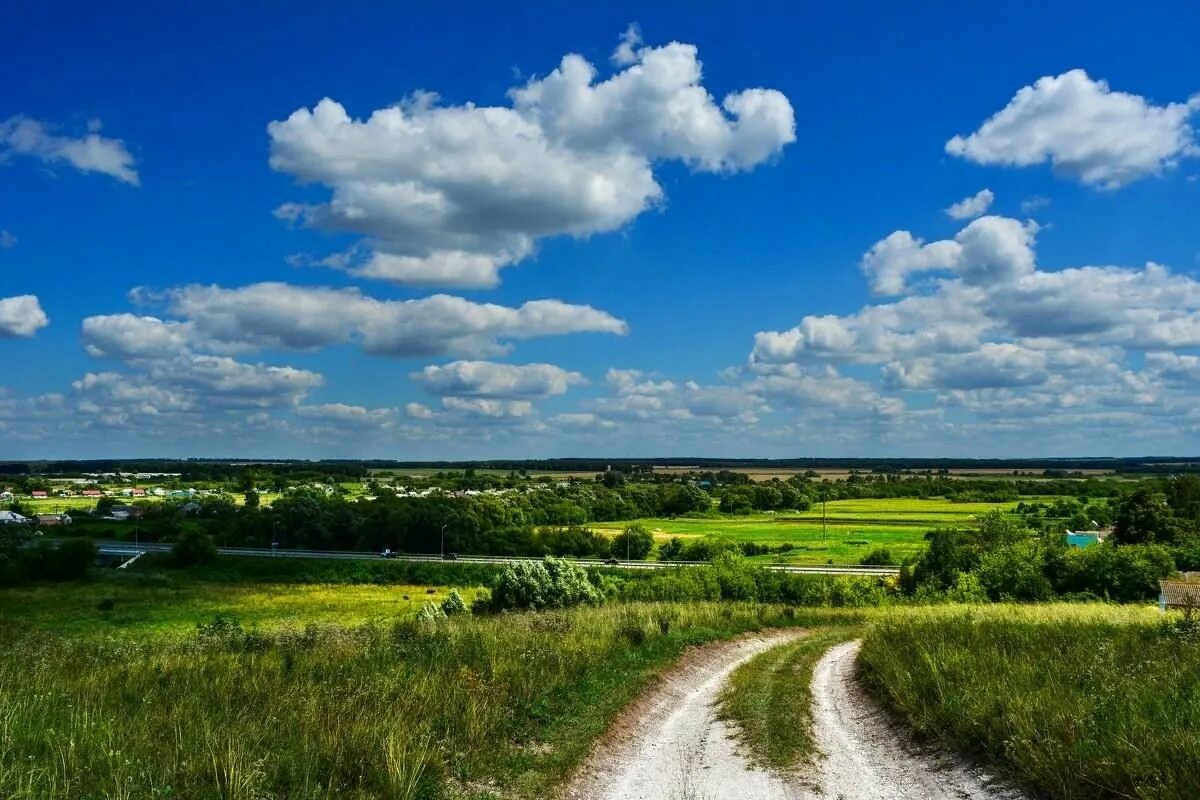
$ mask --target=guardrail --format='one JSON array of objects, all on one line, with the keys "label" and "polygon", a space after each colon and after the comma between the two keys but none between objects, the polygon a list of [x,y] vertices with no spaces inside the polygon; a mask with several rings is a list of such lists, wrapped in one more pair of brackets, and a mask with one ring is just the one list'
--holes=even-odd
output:
[{"label": "guardrail", "polygon": [[[332,560],[379,560],[383,558],[379,553],[355,551],[325,551],[270,548],[218,547],[218,554],[227,556],[278,558],[298,558]],[[760,565],[767,569],[788,573],[869,576],[887,576],[900,574],[897,567],[858,565],[798,565],[777,563]],[[453,559],[445,559],[437,554],[407,554],[395,553],[388,560],[431,563],[502,564],[541,561],[539,557],[458,555]],[[703,566],[706,562],[672,561],[618,561],[615,565],[600,559],[582,559],[570,558],[572,562],[585,567],[604,567],[628,569],[658,569]],[[164,543],[134,543],[111,541],[101,541],[96,543],[102,555],[132,556],[142,552],[169,552],[172,546]]]}]

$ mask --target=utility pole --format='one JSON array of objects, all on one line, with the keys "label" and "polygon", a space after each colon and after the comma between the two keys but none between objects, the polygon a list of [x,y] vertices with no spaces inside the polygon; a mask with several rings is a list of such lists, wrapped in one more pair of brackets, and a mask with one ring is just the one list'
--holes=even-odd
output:
[{"label": "utility pole", "polygon": [[445,554],[445,550],[444,546],[445,540],[445,532],[447,525],[445,524],[441,526],[441,536],[440,555],[444,560]]},{"label": "utility pole", "polygon": [[827,498],[827,490],[823,490],[821,495],[822,503],[822,520],[823,542],[827,540],[826,504]]}]

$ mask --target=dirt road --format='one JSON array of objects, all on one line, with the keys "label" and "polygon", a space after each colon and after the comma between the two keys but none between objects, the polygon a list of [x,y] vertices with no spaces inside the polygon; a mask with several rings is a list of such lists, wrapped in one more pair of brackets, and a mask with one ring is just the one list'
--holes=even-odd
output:
[{"label": "dirt road", "polygon": [[779,632],[693,649],[655,688],[629,707],[601,742],[565,794],[568,800],[891,800],[1028,800],[1028,795],[995,782],[986,772],[962,759],[920,746],[878,706],[855,679],[854,666],[858,642],[835,645],[816,665],[812,685],[815,738],[822,755],[806,774],[782,775],[755,768],[740,754],[731,730],[715,716],[713,706],[728,675],[754,655],[802,635],[797,632]]},{"label": "dirt road", "polygon": [[657,686],[627,709],[591,757],[565,795],[570,800],[759,800],[780,800],[801,797],[780,776],[752,767],[738,752],[727,725],[715,716],[713,705],[727,677],[740,665],[760,652],[798,637],[801,632],[776,632],[693,649]]}]

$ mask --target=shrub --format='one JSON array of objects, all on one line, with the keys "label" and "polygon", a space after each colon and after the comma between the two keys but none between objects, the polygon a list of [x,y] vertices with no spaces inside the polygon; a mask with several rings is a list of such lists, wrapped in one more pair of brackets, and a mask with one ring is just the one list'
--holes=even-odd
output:
[{"label": "shrub", "polygon": [[416,618],[419,623],[437,623],[447,618],[447,614],[439,604],[432,602],[427,602],[423,606],[417,613]]},{"label": "shrub", "polygon": [[613,538],[610,552],[613,557],[620,559],[644,560],[650,553],[653,547],[653,535],[643,525],[634,524],[626,527],[622,533]]},{"label": "shrub", "polygon": [[862,558],[860,563],[864,565],[882,566],[893,565],[897,563],[889,549],[884,547],[877,547],[870,551]]},{"label": "shrub", "polygon": [[565,608],[580,605],[601,603],[602,594],[589,580],[586,572],[578,566],[562,559],[547,557],[542,562],[523,562],[508,565],[498,577],[492,590],[490,607],[494,610],[515,609],[539,610],[549,608]]},{"label": "shrub", "polygon": [[440,606],[441,610],[445,616],[458,616],[468,613],[468,608],[461,594],[456,590],[452,590]]}]

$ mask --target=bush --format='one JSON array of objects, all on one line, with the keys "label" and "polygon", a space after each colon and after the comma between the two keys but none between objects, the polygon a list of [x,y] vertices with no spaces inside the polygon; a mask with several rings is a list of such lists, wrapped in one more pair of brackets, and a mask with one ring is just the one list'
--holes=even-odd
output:
[{"label": "bush", "polygon": [[878,547],[866,553],[860,562],[862,565],[875,566],[882,566],[895,565],[896,561],[889,549],[884,547]]},{"label": "bush", "polygon": [[601,603],[602,594],[589,580],[586,572],[580,567],[562,559],[547,557],[542,562],[523,562],[508,565],[498,577],[492,590],[490,606],[494,610],[516,609],[529,610],[539,610],[549,608],[565,608],[580,605]]},{"label": "bush", "polygon": [[456,590],[452,590],[440,606],[441,610],[445,616],[458,616],[468,613],[468,608],[461,594]]},{"label": "bush", "polygon": [[645,560],[653,548],[653,536],[643,525],[634,524],[626,527],[622,533],[613,538],[610,551],[612,556],[619,559]]},{"label": "bush", "polygon": [[978,581],[992,600],[1018,600],[1027,601],[1046,600],[1053,596],[1054,590],[1044,573],[1044,558],[1041,546],[1031,541],[1000,548],[986,552],[982,557],[977,572]]}]

